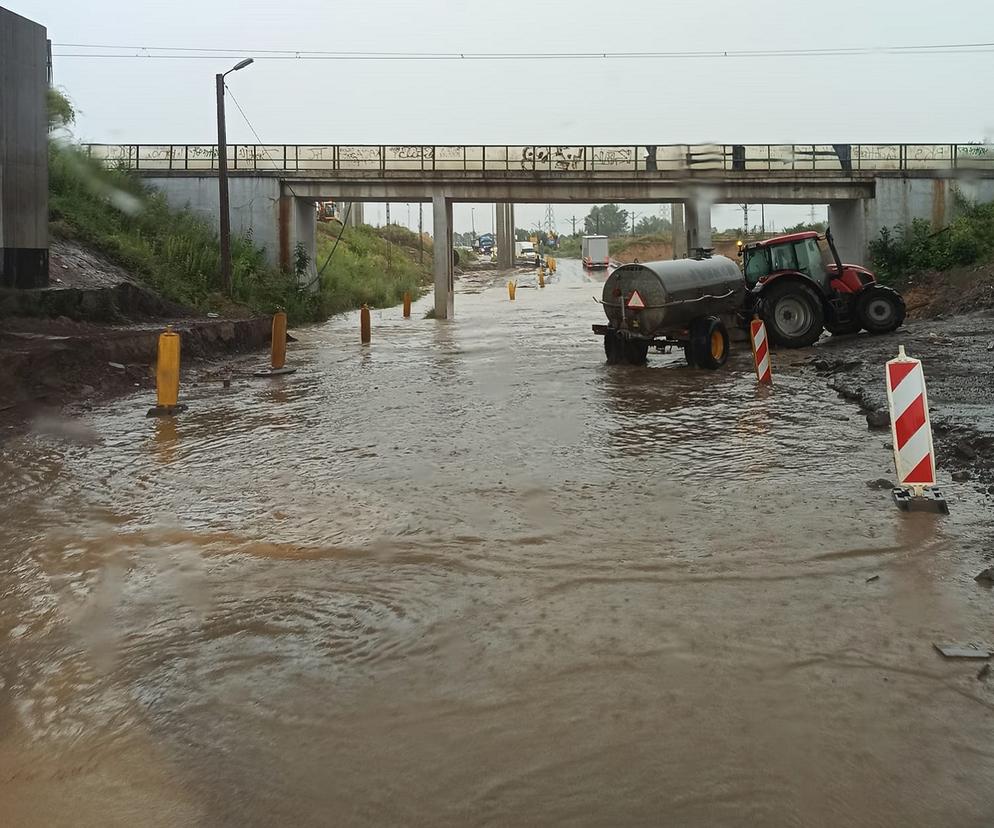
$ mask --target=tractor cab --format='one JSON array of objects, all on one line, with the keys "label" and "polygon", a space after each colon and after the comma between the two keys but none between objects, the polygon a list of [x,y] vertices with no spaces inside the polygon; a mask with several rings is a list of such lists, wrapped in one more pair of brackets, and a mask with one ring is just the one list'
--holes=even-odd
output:
[{"label": "tractor cab", "polygon": [[828,290],[832,279],[841,268],[830,234],[822,236],[812,230],[748,244],[741,249],[743,260],[743,271],[747,285],[751,289],[767,281],[776,274],[787,272],[799,273],[812,281],[822,290]]},{"label": "tractor cab", "polygon": [[863,328],[871,333],[885,333],[896,329],[904,320],[905,311],[903,299],[893,289],[878,284],[873,274],[862,266],[842,264],[829,229],[823,236],[811,230],[740,245],[743,275],[748,291],[747,315],[757,313],[764,319],[774,342],[787,347],[802,347],[812,344],[826,328],[833,334],[855,333]]}]

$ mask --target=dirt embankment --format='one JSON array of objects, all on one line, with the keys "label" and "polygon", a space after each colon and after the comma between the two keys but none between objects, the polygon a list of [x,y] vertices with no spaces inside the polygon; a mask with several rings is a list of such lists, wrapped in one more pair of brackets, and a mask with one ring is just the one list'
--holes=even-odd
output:
[{"label": "dirt embankment", "polygon": [[945,272],[929,271],[914,275],[896,286],[904,295],[910,318],[934,318],[994,309],[994,264],[988,263],[958,268]]},{"label": "dirt embankment", "polygon": [[[642,262],[669,260],[673,258],[673,247],[671,243],[665,242],[634,242],[618,249],[613,252],[611,258],[620,263],[631,263],[637,259]],[[714,241],[713,246],[716,254],[725,256],[734,260],[737,256],[737,246],[735,241]]]},{"label": "dirt embankment", "polygon": [[50,272],[53,285],[47,290],[0,291],[0,358],[5,369],[0,373],[0,413],[6,432],[17,429],[36,409],[90,401],[137,388],[153,388],[158,337],[168,324],[181,334],[184,360],[261,348],[269,344],[270,318],[207,318],[162,298],[138,284],[129,274],[95,253],[74,243],[57,241],[52,246]]}]

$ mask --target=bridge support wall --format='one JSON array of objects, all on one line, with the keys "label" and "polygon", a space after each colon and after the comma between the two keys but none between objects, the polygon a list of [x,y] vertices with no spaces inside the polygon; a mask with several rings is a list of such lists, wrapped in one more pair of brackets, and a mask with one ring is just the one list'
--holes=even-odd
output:
[{"label": "bridge support wall", "polygon": [[969,202],[985,203],[994,201],[994,179],[982,178],[880,178],[875,180],[875,198],[829,201],[829,222],[843,261],[866,264],[869,258],[868,247],[884,227],[892,229],[900,225],[909,225],[916,219],[929,221],[933,229],[937,231],[948,225],[955,217],[957,200],[960,196]]},{"label": "bridge support wall", "polygon": [[[267,262],[274,266],[280,266],[280,202],[281,188],[279,179],[258,177],[233,177],[228,180],[232,234],[236,236],[251,235],[254,243],[264,248]],[[146,177],[144,182],[160,191],[173,209],[189,209],[217,230],[219,223],[218,182],[216,176],[198,177]]]},{"label": "bridge support wall", "polygon": [[687,251],[689,255],[694,256],[698,248],[708,248],[712,247],[711,205],[695,201],[685,203],[684,207]]},{"label": "bridge support wall", "polygon": [[506,269],[513,268],[515,261],[514,249],[515,251],[514,214],[513,204],[507,203],[498,203],[496,207],[497,215],[497,239],[498,257],[497,262],[499,268]]},{"label": "bridge support wall", "polygon": [[292,225],[289,236],[290,247],[286,261],[281,263],[285,270],[296,271],[299,265],[298,252],[304,257],[306,263],[298,274],[301,285],[309,285],[314,292],[319,289],[317,277],[316,216],[314,201],[304,198],[292,198]]},{"label": "bridge support wall", "polygon": [[[435,315],[437,319],[452,319],[454,312],[454,294],[452,208],[452,202],[443,194],[436,193],[433,197],[433,245],[434,301]],[[498,205],[498,213],[502,205]]]},{"label": "bridge support wall", "polygon": [[671,203],[671,221],[672,225],[671,230],[673,242],[673,259],[687,258],[687,240],[685,223],[684,218],[684,205],[681,203]]}]

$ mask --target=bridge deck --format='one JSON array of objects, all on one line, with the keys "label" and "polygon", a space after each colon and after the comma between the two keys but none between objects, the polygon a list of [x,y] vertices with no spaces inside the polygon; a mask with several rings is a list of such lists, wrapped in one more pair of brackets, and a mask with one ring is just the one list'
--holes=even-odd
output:
[{"label": "bridge deck", "polygon": [[[386,176],[404,172],[493,173],[541,172],[581,178],[596,174],[647,173],[651,175],[681,177],[698,172],[719,172],[731,175],[775,172],[789,175],[810,172],[853,174],[969,170],[994,176],[994,147],[984,144],[925,144],[655,145],[602,146],[566,145],[493,146],[475,145],[445,146],[425,145],[229,145],[227,153],[230,170],[297,172],[320,174],[349,172]],[[147,171],[209,171],[217,169],[217,146],[211,145],[88,144],[89,155],[106,163]]]}]

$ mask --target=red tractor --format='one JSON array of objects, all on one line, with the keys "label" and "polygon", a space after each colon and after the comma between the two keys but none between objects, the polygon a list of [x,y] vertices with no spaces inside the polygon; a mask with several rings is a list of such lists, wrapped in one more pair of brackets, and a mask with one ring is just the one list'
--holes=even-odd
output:
[{"label": "red tractor", "polygon": [[746,244],[741,249],[744,276],[748,290],[746,310],[749,314],[759,312],[774,342],[785,347],[803,347],[813,344],[825,329],[834,334],[854,333],[864,329],[872,334],[888,333],[898,328],[905,319],[905,303],[900,294],[891,288],[878,284],[873,273],[858,265],[842,264],[829,229],[823,236],[813,231],[801,232]]}]

